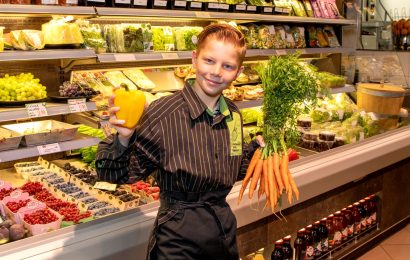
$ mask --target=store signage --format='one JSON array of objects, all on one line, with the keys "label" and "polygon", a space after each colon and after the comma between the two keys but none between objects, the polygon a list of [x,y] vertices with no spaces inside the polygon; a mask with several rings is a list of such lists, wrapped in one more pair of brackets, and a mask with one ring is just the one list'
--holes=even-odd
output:
[{"label": "store signage", "polygon": [[61,150],[61,149],[58,143],[54,143],[50,144],[37,146],[37,149],[40,155],[50,154],[60,152]]},{"label": "store signage", "polygon": [[167,5],[167,1],[159,0],[154,0],[154,6],[158,6],[165,7]]},{"label": "store signage", "polygon": [[257,7],[258,6],[249,5],[248,7],[247,5],[247,10],[250,11],[256,11]]},{"label": "store signage", "polygon": [[179,59],[179,57],[177,53],[161,53],[162,59]]},{"label": "store signage", "polygon": [[191,2],[190,5],[191,8],[202,8],[202,2]]},{"label": "store signage", "polygon": [[[209,12],[195,12],[195,16],[198,18],[209,18],[211,17]],[[191,4],[192,6],[192,3]]]},{"label": "store signage", "polygon": [[120,4],[130,4],[131,2],[131,0],[115,0],[115,3]]},{"label": "store signage", "polygon": [[136,58],[134,54],[114,54],[114,60],[118,62],[131,61],[136,61]]},{"label": "store signage", "polygon": [[187,3],[186,1],[180,1],[176,0],[174,3],[175,6],[180,7],[185,7]]},{"label": "store signage", "polygon": [[116,189],[117,184],[113,184],[106,182],[96,182],[94,186],[93,186],[94,188],[102,190],[115,191]]},{"label": "store signage", "polygon": [[273,12],[273,8],[271,7],[264,7],[263,11],[265,12],[263,13],[272,13]]},{"label": "store signage", "polygon": [[147,6],[147,0],[134,0],[134,5],[139,6]]},{"label": "store signage", "polygon": [[35,117],[41,117],[48,116],[48,114],[45,103],[34,103],[32,104],[26,104],[25,106],[27,111],[28,117],[32,118]]},{"label": "store signage", "polygon": [[82,99],[69,99],[68,101],[69,109],[71,113],[81,112],[88,111],[88,109],[86,103],[86,99],[84,98]]},{"label": "store signage", "polygon": [[235,10],[242,11],[246,10],[246,5],[240,4],[238,6],[237,4],[235,8],[237,9]]},{"label": "store signage", "polygon": [[227,4],[219,4],[218,7],[219,9],[224,10],[229,10],[229,5]]}]

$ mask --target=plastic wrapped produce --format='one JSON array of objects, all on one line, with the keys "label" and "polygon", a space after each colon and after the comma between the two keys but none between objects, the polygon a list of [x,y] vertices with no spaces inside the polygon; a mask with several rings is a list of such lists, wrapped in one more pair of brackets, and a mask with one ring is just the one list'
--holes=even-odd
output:
[{"label": "plastic wrapped produce", "polygon": [[240,26],[240,29],[245,36],[245,40],[246,42],[247,48],[252,49],[257,49],[259,44],[258,45],[259,40],[258,37],[258,26],[253,24],[248,25],[250,26]]},{"label": "plastic wrapped produce", "polygon": [[154,51],[173,51],[175,50],[174,37],[172,29],[170,26],[161,26],[159,27],[152,27],[152,29],[153,47]]},{"label": "plastic wrapped produce", "polygon": [[275,42],[274,40],[275,48],[277,49],[281,49],[286,48],[287,43],[286,38],[286,34],[285,30],[283,26],[275,26]]},{"label": "plastic wrapped produce", "polygon": [[98,24],[90,24],[89,21],[83,20],[77,20],[77,24],[79,25],[81,34],[82,34],[84,41],[84,46],[88,49],[94,49],[96,53],[105,53],[107,48],[107,46],[105,40],[102,35],[102,31],[100,25]]},{"label": "plastic wrapped produce", "polygon": [[10,32],[10,41],[13,47],[13,48],[21,50],[34,50],[43,49],[45,44],[44,37],[44,35],[42,31],[34,30],[16,30]]},{"label": "plastic wrapped produce", "polygon": [[67,45],[76,46],[84,43],[84,41],[78,25],[74,23],[69,22],[74,18],[70,17],[54,19],[49,22],[42,25],[42,31],[44,34],[45,43],[47,47],[59,47],[62,45]]},{"label": "plastic wrapped produce", "polygon": [[113,25],[104,25],[104,34],[108,47],[109,52],[115,52],[119,53],[130,52],[139,52],[150,51],[153,49],[152,40],[152,35],[151,28],[150,24],[117,24]]},{"label": "plastic wrapped produce", "polygon": [[174,28],[175,46],[178,51],[193,50],[196,48],[197,41],[197,37],[199,34],[203,29],[202,27],[191,27],[187,26],[185,27],[176,27]]},{"label": "plastic wrapped produce", "polygon": [[274,39],[275,31],[274,26],[262,25],[258,27],[258,39],[259,37],[258,45],[259,49],[270,49],[274,48]]},{"label": "plastic wrapped produce", "polygon": [[122,71],[125,75],[137,85],[140,89],[148,91],[153,89],[156,87],[155,83],[154,83],[146,76],[142,70],[138,69],[127,69]]},{"label": "plastic wrapped produce", "polygon": [[105,72],[104,75],[109,82],[113,85],[118,87],[122,85],[123,84],[127,85],[130,90],[137,89],[137,88],[134,83],[127,78],[121,71],[107,71],[109,72]]},{"label": "plastic wrapped produce", "polygon": [[340,47],[340,44],[337,38],[334,30],[332,26],[324,26],[323,31],[326,40],[329,44],[329,47],[335,48],[336,47]]},{"label": "plastic wrapped produce", "polygon": [[293,38],[295,42],[295,47],[298,48],[306,48],[305,32],[305,28],[303,27],[299,27],[293,26],[291,29],[291,31]]},{"label": "plastic wrapped produce", "polygon": [[286,25],[284,25],[285,32],[286,38],[286,48],[295,48],[296,46],[295,40],[293,36],[293,34],[290,28],[290,26]]},{"label": "plastic wrapped produce", "polygon": [[296,15],[296,16],[305,17],[307,16],[304,8],[302,3],[300,1],[296,0],[291,0],[291,4],[293,11]]}]

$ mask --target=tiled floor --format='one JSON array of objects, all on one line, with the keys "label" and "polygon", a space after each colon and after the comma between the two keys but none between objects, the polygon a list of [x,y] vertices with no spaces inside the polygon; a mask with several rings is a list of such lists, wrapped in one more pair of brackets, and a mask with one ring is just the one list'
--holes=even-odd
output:
[{"label": "tiled floor", "polygon": [[410,259],[410,224],[404,228],[391,236],[385,240],[379,245],[371,250],[361,257],[360,256],[359,260],[406,260]]}]

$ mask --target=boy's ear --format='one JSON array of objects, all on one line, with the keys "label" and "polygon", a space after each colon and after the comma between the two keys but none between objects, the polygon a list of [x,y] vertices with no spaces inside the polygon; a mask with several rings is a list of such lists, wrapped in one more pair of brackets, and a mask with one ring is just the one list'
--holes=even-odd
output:
[{"label": "boy's ear", "polygon": [[237,77],[243,72],[244,68],[244,66],[241,66],[238,71],[236,77]]},{"label": "boy's ear", "polygon": [[192,53],[192,65],[194,69],[196,69],[197,55],[197,53],[195,49]]}]

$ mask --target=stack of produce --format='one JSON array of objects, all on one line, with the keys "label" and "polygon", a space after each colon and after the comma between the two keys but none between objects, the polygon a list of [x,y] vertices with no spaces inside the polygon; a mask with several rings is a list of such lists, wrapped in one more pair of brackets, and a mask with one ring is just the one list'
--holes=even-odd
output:
[{"label": "stack of produce", "polygon": [[197,38],[198,34],[204,29],[201,27],[193,27],[185,26],[183,27],[174,27],[173,30],[174,35],[175,39],[175,44],[176,50],[181,51],[193,50],[196,48]]},{"label": "stack of produce", "polygon": [[90,24],[90,21],[80,19],[75,22],[79,25],[80,31],[84,39],[84,44],[85,48],[95,50],[96,53],[105,53],[107,48],[107,46],[102,34],[102,30],[99,24]]},{"label": "stack of produce", "polygon": [[47,97],[46,87],[40,84],[40,80],[36,78],[30,73],[22,73],[15,76],[11,76],[7,74],[2,78],[0,78],[0,101],[25,101],[43,99]]},{"label": "stack of produce", "polygon": [[283,57],[271,57],[268,62],[261,64],[260,69],[260,75],[264,89],[263,112],[263,136],[266,144],[264,148],[260,148],[255,151],[242,184],[238,199],[238,204],[241,200],[244,192],[250,181],[249,194],[250,200],[259,182],[258,197],[266,195],[266,206],[270,207],[273,212],[281,196],[284,189],[290,204],[293,199],[293,193],[299,199],[299,191],[288,168],[289,158],[288,147],[295,146],[299,139],[299,132],[297,128],[297,117],[308,110],[308,106],[300,106],[306,102],[315,103],[316,101],[319,88],[315,74],[305,66],[300,63],[296,54]]},{"label": "stack of produce", "polygon": [[173,51],[175,50],[174,37],[173,31],[171,27],[169,26],[159,26],[155,27],[156,26],[152,27],[153,48],[154,51]]},{"label": "stack of produce", "polygon": [[320,84],[322,88],[335,88],[344,87],[345,83],[346,85],[346,80],[344,77],[327,72],[319,72],[318,71],[317,76],[320,82]]},{"label": "stack of produce", "polygon": [[135,52],[153,51],[151,24],[147,23],[145,24],[120,24],[104,25],[104,36],[108,47],[108,51],[114,53]]}]

